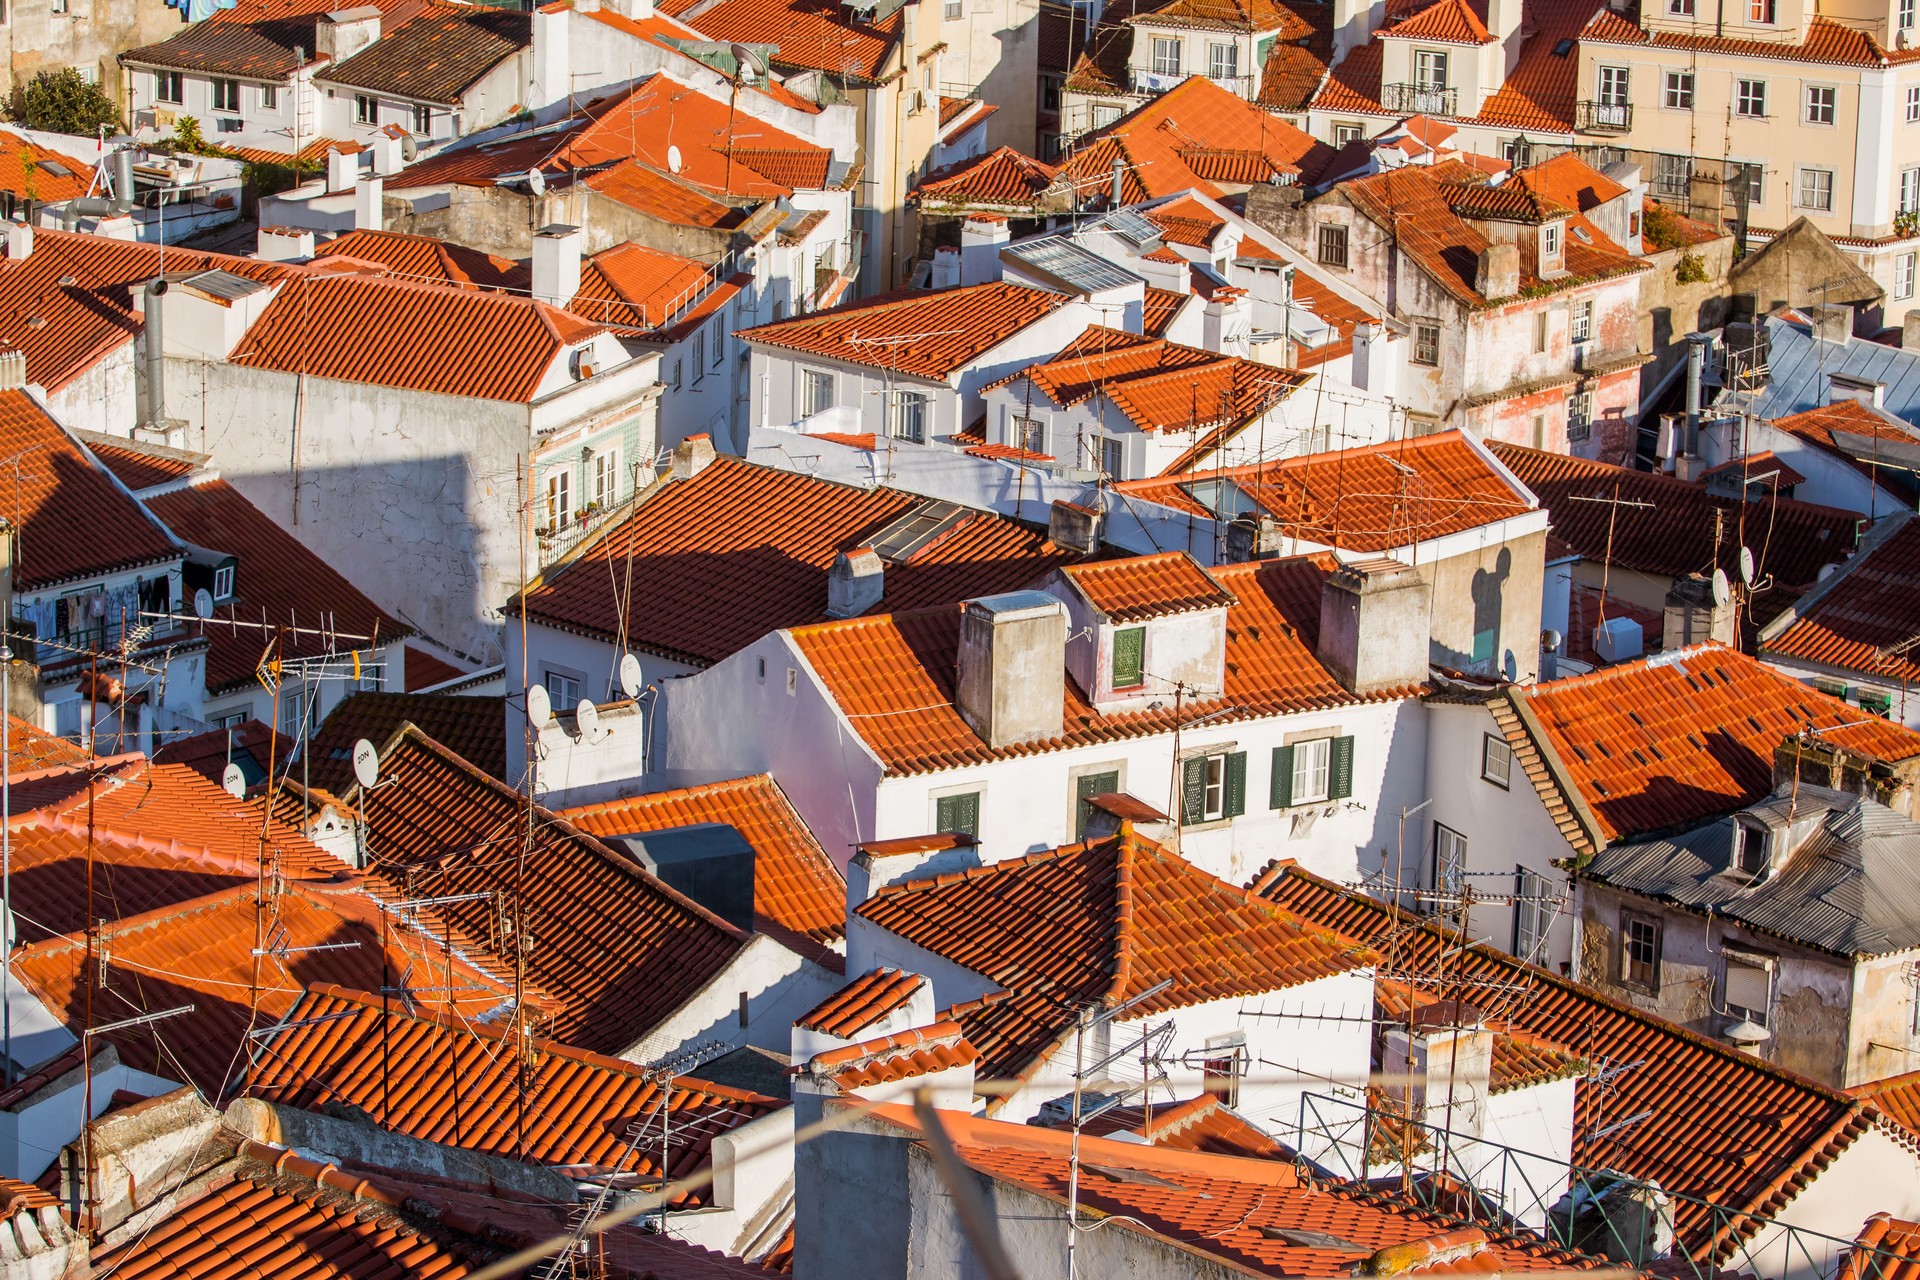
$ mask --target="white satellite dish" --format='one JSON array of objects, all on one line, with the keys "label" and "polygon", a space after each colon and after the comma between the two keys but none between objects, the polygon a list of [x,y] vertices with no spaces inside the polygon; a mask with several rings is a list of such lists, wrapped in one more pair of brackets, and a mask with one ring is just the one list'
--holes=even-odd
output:
[{"label": "white satellite dish", "polygon": [[635,655],[628,653],[621,658],[618,668],[618,684],[624,695],[630,699],[637,698],[641,688],[642,672],[641,665]]},{"label": "white satellite dish", "polygon": [[1711,583],[1712,598],[1715,606],[1727,604],[1731,597],[1729,581],[1723,569],[1717,568],[1713,572]]},{"label": "white satellite dish", "polygon": [[352,763],[355,776],[362,789],[371,790],[377,785],[380,765],[377,749],[370,740],[362,738],[355,741],[352,751]]},{"label": "white satellite dish", "polygon": [[212,617],[214,609],[214,602],[211,594],[206,588],[196,589],[193,598],[193,609],[196,616],[202,619],[208,619]]},{"label": "white satellite dish", "polygon": [[680,173],[683,167],[683,156],[677,145],[669,144],[667,151],[667,166],[670,172],[676,174]]},{"label": "white satellite dish", "polygon": [[236,798],[244,798],[246,787],[245,776],[239,765],[231,762],[224,767],[221,781],[223,789]]},{"label": "white satellite dish", "polygon": [[550,698],[544,686],[536,685],[528,689],[526,695],[526,714],[531,725],[536,729],[544,729],[552,723],[553,716]]},{"label": "white satellite dish", "polygon": [[1755,567],[1754,558],[1750,548],[1743,546],[1740,550],[1738,564],[1739,576],[1744,585],[1751,587],[1754,581],[1754,573]]},{"label": "white satellite dish", "polygon": [[599,721],[598,709],[591,699],[583,698],[578,704],[575,714],[577,727],[582,737],[590,737],[597,728]]},{"label": "white satellite dish", "polygon": [[528,186],[532,195],[536,197],[544,196],[546,189],[546,181],[544,175],[538,168],[529,168],[527,175]]}]

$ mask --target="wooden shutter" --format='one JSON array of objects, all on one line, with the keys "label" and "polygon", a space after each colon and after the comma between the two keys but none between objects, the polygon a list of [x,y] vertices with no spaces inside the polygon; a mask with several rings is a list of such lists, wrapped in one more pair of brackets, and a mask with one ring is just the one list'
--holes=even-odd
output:
[{"label": "wooden shutter", "polygon": [[936,803],[936,826],[938,831],[945,833],[963,833],[977,838],[979,814],[980,797],[978,792],[937,798]]},{"label": "wooden shutter", "polygon": [[1182,765],[1182,821],[1186,826],[1204,821],[1207,760],[1205,756],[1187,759]]},{"label": "wooden shutter", "polygon": [[1075,829],[1076,839],[1083,837],[1089,811],[1086,801],[1094,796],[1117,792],[1119,788],[1119,774],[1117,770],[1079,776],[1076,782],[1075,813]]},{"label": "wooden shutter", "polygon": [[1328,795],[1329,800],[1347,799],[1352,795],[1354,739],[1351,735],[1334,738],[1330,748],[1329,784]]},{"label": "wooden shutter", "polygon": [[1115,690],[1135,687],[1143,683],[1145,628],[1132,628],[1119,631],[1114,634],[1112,665],[1112,683]]},{"label": "wooden shutter", "polygon": [[1244,814],[1246,807],[1246,752],[1236,752],[1228,754],[1225,761],[1223,816],[1230,818]]},{"label": "wooden shutter", "polygon": [[1294,770],[1294,749],[1291,745],[1274,748],[1272,757],[1270,808],[1283,809],[1291,806]]}]

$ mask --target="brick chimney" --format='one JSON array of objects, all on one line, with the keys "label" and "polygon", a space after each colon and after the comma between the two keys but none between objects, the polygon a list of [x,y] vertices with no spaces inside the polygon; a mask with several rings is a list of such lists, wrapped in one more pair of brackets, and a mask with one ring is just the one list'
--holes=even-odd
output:
[{"label": "brick chimney", "polygon": [[838,553],[828,573],[828,599],[826,612],[833,618],[850,618],[864,613],[880,602],[884,593],[884,560],[870,547],[860,547]]},{"label": "brick chimney", "polygon": [[963,719],[989,747],[995,748],[1055,738],[1062,732],[1067,618],[1063,603],[1039,591],[1021,591],[967,601],[962,616],[957,662],[956,704]]}]

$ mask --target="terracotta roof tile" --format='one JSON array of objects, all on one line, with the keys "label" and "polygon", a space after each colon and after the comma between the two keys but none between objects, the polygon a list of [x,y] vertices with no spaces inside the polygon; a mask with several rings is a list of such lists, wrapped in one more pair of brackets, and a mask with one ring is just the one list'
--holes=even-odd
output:
[{"label": "terracotta roof tile", "polygon": [[[1219,426],[1222,440],[1259,419],[1310,379],[1303,373],[1234,356],[1217,358],[1208,364],[1108,381],[1101,386],[1101,394],[1142,432],[1189,431]],[[1184,469],[1176,463],[1170,473]]]},{"label": "terracotta roof tile", "polygon": [[770,774],[760,774],[562,810],[560,815],[583,831],[601,838],[645,833],[704,823],[723,823],[736,829],[754,849],[754,911],[768,923],[823,945],[845,938],[845,881]]},{"label": "terracotta roof tile", "polygon": [[317,246],[316,258],[341,257],[378,264],[393,276],[438,284],[525,291],[531,285],[530,267],[508,258],[488,254],[437,237],[358,228]]},{"label": "terracotta roof tile", "polygon": [[1867,1219],[1851,1251],[1842,1259],[1836,1280],[1916,1280],[1920,1275],[1920,1224],[1895,1218],[1884,1211]]},{"label": "terracotta roof tile", "polygon": [[715,281],[717,268],[635,243],[626,243],[603,251],[583,263],[580,289],[569,304],[570,312],[613,327],[643,332],[660,329],[697,299]]},{"label": "terracotta roof tile", "polygon": [[969,158],[936,170],[917,186],[911,199],[921,208],[936,206],[990,207],[1023,211],[1032,209],[1056,185],[1060,169],[1032,158],[1012,148],[1003,146],[980,156]]},{"label": "terracotta roof tile", "polygon": [[406,692],[413,693],[460,678],[469,674],[425,650],[409,644],[405,649]]},{"label": "terracotta roof tile", "polygon": [[[1555,533],[1588,560],[1674,577],[1722,568],[1734,574],[1741,545],[1753,548],[1759,575],[1773,575],[1782,586],[1797,591],[1813,584],[1822,565],[1843,559],[1855,544],[1857,515],[1784,498],[1769,500],[1763,510],[1737,498],[1712,496],[1702,484],[1505,443],[1489,443],[1493,452],[1548,508]],[[1650,508],[1613,508],[1610,503],[1579,500],[1617,497],[1653,504]],[[1720,559],[1715,563],[1716,529],[1720,530]]]},{"label": "terracotta roof tile", "polygon": [[201,470],[207,461],[206,456],[168,449],[163,446],[118,439],[89,432],[75,432],[98,462],[134,492],[187,478]]},{"label": "terracotta roof tile", "polygon": [[1799,44],[1671,32],[1647,32],[1611,9],[1602,10],[1578,33],[1582,43],[1639,45],[1685,52],[1743,55],[1797,62],[1864,67],[1884,67],[1912,60],[1913,50],[1890,53],[1867,31],[1850,28],[1816,14],[1807,22],[1805,39]]},{"label": "terracotta roof tile", "polygon": [[848,1039],[906,1006],[926,981],[920,975],[889,967],[881,967],[852,981],[795,1021],[796,1027]]},{"label": "terracotta roof tile", "polygon": [[935,1073],[980,1062],[980,1053],[968,1040],[960,1025],[948,1019],[923,1027],[911,1029],[815,1055],[804,1068],[814,1075],[831,1080],[842,1091],[852,1091]]},{"label": "terracotta roof tile", "polygon": [[426,735],[490,777],[506,780],[506,703],[503,695],[425,694],[367,690],[356,692],[339,702],[310,739],[303,771],[312,786],[343,796],[353,788],[352,747],[362,737],[381,747],[404,724],[413,723]]},{"label": "terracotta roof tile", "polygon": [[151,756],[155,763],[184,765],[215,784],[220,784],[226,765],[231,762],[241,767],[248,788],[266,781],[270,773],[285,774],[296,746],[294,740],[257,720],[249,719],[240,724],[173,739],[155,748]]},{"label": "terracotta roof tile", "polygon": [[[721,456],[690,479],[663,482],[624,518],[531,583],[523,598],[530,618],[700,665],[719,661],[772,631],[825,618],[828,571],[841,548],[857,545],[925,501],[917,495],[887,488],[864,489]],[[906,562],[886,565],[881,609],[919,608],[1023,587],[1074,556],[1037,532],[988,512],[970,512],[959,526]],[[652,601],[650,609],[622,623],[606,570],[616,564],[624,582],[631,556],[634,598]]]},{"label": "terracotta roof tile", "polygon": [[65,768],[83,765],[92,758],[90,751],[69,740],[47,732],[15,715],[9,715],[9,742],[5,767],[9,777],[50,768]]},{"label": "terracotta roof tile", "polygon": [[[233,8],[219,11],[165,41],[135,48],[119,55],[123,63],[174,68],[193,72],[282,81],[297,69],[326,59],[317,55],[316,29],[321,18],[334,9],[334,0],[249,0]],[[397,28],[427,6],[420,0],[373,0],[382,13],[383,27]],[[306,60],[295,60],[295,49],[305,50]]]},{"label": "terracotta roof tile", "polygon": [[1314,27],[1291,9],[1272,0],[1173,0],[1148,11],[1137,11],[1126,21],[1176,27],[1247,32],[1286,41],[1308,38],[1314,33]]},{"label": "terracotta roof tile", "polygon": [[[937,291],[899,290],[812,314],[740,331],[741,337],[754,342],[942,381],[1067,303],[1063,295],[1002,281]],[[907,342],[887,341],[927,334]]]},{"label": "terracotta roof tile", "polygon": [[459,105],[465,92],[496,67],[532,46],[532,19],[529,13],[486,6],[437,5],[392,29],[384,25],[380,39],[315,78],[406,99],[452,107]]},{"label": "terracotta roof tile", "polygon": [[[1102,714],[1094,709],[1071,679],[1066,682],[1061,734],[1056,738],[996,749],[988,747],[961,717],[953,702],[960,607],[861,618],[795,629],[791,639],[890,776],[906,775],[1172,731],[1177,719],[1172,706]],[[1215,724],[1290,712],[1408,696],[1413,690],[1387,691],[1356,699],[1315,658],[1322,585],[1333,564],[1326,558],[1302,557],[1217,568],[1210,575],[1238,601],[1228,611],[1225,690]]]},{"label": "terracotta roof tile", "polygon": [[587,173],[583,180],[591,189],[617,202],[669,222],[708,228],[731,228],[744,222],[746,215],[743,211],[679,182],[668,174],[657,172],[637,162],[628,161]]},{"label": "terracotta roof tile", "polygon": [[[49,204],[86,196],[91,189],[95,170],[95,161],[47,148],[10,129],[0,130],[0,188],[37,204]],[[77,151],[84,140],[75,139]]]},{"label": "terracotta roof tile", "polygon": [[[987,385],[987,389],[1010,386],[1025,378],[1062,409],[1072,407],[1088,400],[1113,381],[1140,375],[1187,369],[1221,360],[1219,353],[1102,326],[1090,326],[1051,359],[1035,363]],[[1189,295],[1171,294],[1184,303]]]},{"label": "terracotta roof tile", "polygon": [[1163,337],[1180,310],[1190,300],[1190,295],[1149,285],[1145,289],[1142,326],[1144,335],[1157,338]]},{"label": "terracotta roof tile", "polygon": [[1301,111],[1307,109],[1327,76],[1327,63],[1321,55],[1302,45],[1276,43],[1269,53],[1263,68],[1257,103],[1269,111]]},{"label": "terracotta roof tile", "polygon": [[1906,517],[1861,556],[1848,563],[1796,609],[1797,618],[1772,639],[1762,639],[1761,652],[1767,657],[1783,657],[1865,675],[1878,680],[1908,682],[1920,679],[1920,646],[1893,652],[1920,632],[1920,519]]},{"label": "terracotta roof tile", "polygon": [[1827,405],[1772,419],[1770,425],[1793,436],[1884,484],[1889,478],[1886,472],[1878,472],[1870,458],[1857,458],[1840,446],[1835,433],[1891,443],[1910,449],[1920,443],[1920,430],[1886,412],[1876,410],[1853,400],[1840,400]]},{"label": "terracotta roof tile", "polygon": [[1418,39],[1425,42],[1482,45],[1496,42],[1480,16],[1465,0],[1436,0],[1430,4],[1398,22],[1391,23],[1380,34],[1394,38]]},{"label": "terracotta roof tile", "polygon": [[696,0],[676,0],[667,7],[711,40],[771,43],[779,46],[771,62],[782,70],[819,70],[838,78],[874,82],[884,77],[903,33],[904,17],[897,11],[876,24],[851,19],[848,8],[834,0],[726,0],[695,12]]},{"label": "terracotta roof tile", "polygon": [[1475,122],[1490,127],[1547,132],[1569,132],[1575,123],[1575,104],[1580,95],[1578,49],[1565,56],[1555,54],[1562,41],[1579,37],[1587,20],[1597,12],[1611,12],[1590,0],[1555,0],[1546,4],[1537,0],[1526,8],[1522,29],[1530,29],[1511,74],[1484,104]]},{"label": "terracotta roof tile", "polygon": [[[306,1110],[345,1106],[367,1115],[379,1126],[424,1140],[546,1165],[575,1166],[578,1173],[615,1170],[654,1180],[662,1175],[657,1144],[628,1142],[635,1125],[661,1123],[664,1097],[675,1140],[665,1176],[679,1178],[707,1166],[712,1138],[786,1105],[780,1100],[683,1075],[673,1078],[671,1094],[640,1065],[550,1041],[536,1040],[524,1114],[520,1108],[511,1019],[477,1022],[411,1014],[396,1006],[383,1014],[380,996],[338,986],[316,985],[285,1017],[290,1026],[264,1042],[247,1078],[246,1094]],[[710,1202],[704,1191],[677,1202],[688,1208]]]},{"label": "terracotta roof tile", "polygon": [[1203,609],[1222,608],[1236,604],[1235,597],[1217,583],[1199,563],[1182,550],[1145,556],[1091,562],[1061,569],[1066,578],[1093,606],[1113,622],[1130,622]]},{"label": "terracotta roof tile", "polygon": [[1169,1150],[1190,1151],[1250,1159],[1291,1160],[1293,1154],[1255,1124],[1224,1105],[1216,1095],[1204,1094],[1184,1101],[1112,1107],[1083,1127],[1083,1132],[1100,1138],[1123,1132],[1137,1136],[1153,1146]]},{"label": "terracotta roof tile", "polygon": [[1856,1086],[1849,1090],[1850,1094],[1871,1104],[1886,1117],[1903,1127],[1916,1138],[1920,1138],[1920,1071],[1914,1071]]},{"label": "terracotta roof tile", "polygon": [[1703,481],[1718,476],[1737,484],[1743,477],[1750,477],[1746,486],[1761,485],[1768,489],[1797,486],[1806,482],[1806,477],[1785,463],[1773,451],[1762,451],[1726,461],[1701,473]]}]

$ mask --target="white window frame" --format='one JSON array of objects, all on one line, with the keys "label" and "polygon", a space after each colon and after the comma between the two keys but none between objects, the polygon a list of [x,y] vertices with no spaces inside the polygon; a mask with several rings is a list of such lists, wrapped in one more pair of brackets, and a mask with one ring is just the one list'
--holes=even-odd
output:
[{"label": "white window frame", "polygon": [[1225,793],[1227,761],[1230,752],[1222,751],[1205,756],[1205,772],[1202,792],[1201,823],[1224,820],[1225,815]]},{"label": "white window frame", "polygon": [[1483,737],[1483,749],[1480,775],[1483,780],[1504,790],[1510,790],[1513,759],[1511,747],[1502,736],[1487,732]]},{"label": "white window frame", "polygon": [[1602,64],[1597,67],[1597,99],[1600,104],[1608,106],[1627,106],[1630,101],[1630,68],[1619,65]]},{"label": "white window frame", "polygon": [[239,114],[241,110],[240,101],[241,93],[239,80],[223,77],[214,77],[210,80],[212,108],[215,112],[230,114]]},{"label": "white window frame", "polygon": [[1291,804],[1295,806],[1325,803],[1330,793],[1332,746],[1335,738],[1328,736],[1292,743],[1292,779]]},{"label": "white window frame", "polygon": [[1920,167],[1909,167],[1901,170],[1899,176],[1898,211],[1903,213],[1912,212],[1920,212]]},{"label": "white window frame", "polygon": [[1441,892],[1457,893],[1464,887],[1469,845],[1466,835],[1435,821],[1434,828],[1434,889]]},{"label": "white window frame", "polygon": [[1777,24],[1778,16],[1777,0],[1749,0],[1747,21],[1753,25],[1773,26]]},{"label": "white window frame", "polygon": [[262,112],[277,113],[279,109],[279,85],[266,84],[259,87],[259,107]]},{"label": "white window frame", "polygon": [[1893,295],[1898,301],[1913,298],[1915,291],[1915,278],[1916,254],[1911,252],[1895,256],[1894,263],[1893,286]]},{"label": "white window frame", "polygon": [[225,601],[233,598],[235,581],[235,565],[223,565],[214,570],[211,595],[215,601]]},{"label": "white window frame", "polygon": [[1151,37],[1150,53],[1151,59],[1150,69],[1156,76],[1178,76],[1182,74],[1182,40],[1178,37],[1156,36]]},{"label": "white window frame", "polygon": [[1364,140],[1364,126],[1356,122],[1343,121],[1333,123],[1330,131],[1333,146],[1337,148],[1344,146],[1351,142]]},{"label": "white window frame", "polygon": [[172,106],[184,106],[184,93],[185,85],[183,72],[175,70],[160,70],[155,72],[155,83],[154,98],[155,102]]},{"label": "white window frame", "polygon": [[591,492],[590,500],[604,511],[617,503],[620,477],[619,450],[616,446],[595,453],[589,463],[589,472]]},{"label": "white window frame", "polygon": [[1414,364],[1424,367],[1439,367],[1441,359],[1441,327],[1438,323],[1416,322],[1414,326],[1414,344],[1411,359]]},{"label": "white window frame", "polygon": [[808,369],[802,373],[802,417],[811,417],[834,406],[836,390],[836,376],[833,372]]},{"label": "white window frame", "polygon": [[1561,227],[1557,223],[1543,226],[1541,230],[1542,236],[1542,255],[1547,258],[1558,257],[1561,251]]},{"label": "white window frame", "polygon": [[1667,10],[1668,16],[1683,17],[1695,17],[1695,0],[1668,0]]},{"label": "white window frame", "polygon": [[1767,81],[1759,78],[1738,78],[1735,83],[1735,102],[1734,113],[1737,117],[1751,119],[1767,119]]},{"label": "white window frame", "polygon": [[549,696],[550,705],[557,711],[568,712],[576,708],[582,696],[583,678],[577,674],[549,667],[543,667],[541,681]]},{"label": "white window frame", "polygon": [[1015,447],[1035,453],[1046,453],[1046,441],[1047,425],[1044,419],[1024,416],[1016,413],[1010,417],[1009,443]]},{"label": "white window frame", "polygon": [[1232,80],[1238,78],[1238,57],[1239,47],[1236,42],[1209,42],[1208,49],[1209,78],[1217,80]]},{"label": "white window frame", "polygon": [[1449,53],[1442,50],[1416,50],[1414,56],[1414,70],[1416,91],[1445,91],[1449,86]]},{"label": "white window frame", "polygon": [[1664,73],[1663,96],[1663,105],[1666,109],[1692,111],[1694,102],[1695,80],[1692,70],[1669,70]]},{"label": "white window frame", "polygon": [[1837,121],[1838,90],[1836,86],[1820,84],[1805,85],[1803,104],[1803,123],[1818,127],[1832,127]]},{"label": "white window frame", "polygon": [[305,721],[309,708],[307,690],[302,686],[291,683],[283,683],[278,694],[279,731],[297,743],[304,740],[306,726]]},{"label": "white window frame", "polygon": [[932,416],[932,400],[926,393],[912,390],[894,391],[889,411],[888,433],[893,438],[923,444],[928,442],[928,430]]},{"label": "white window frame", "polygon": [[1905,119],[1907,123],[1915,123],[1920,122],[1920,85],[1907,86],[1905,93]]},{"label": "white window frame", "polygon": [[416,104],[413,109],[413,132],[420,137],[427,138],[432,137],[433,108],[429,105],[423,104]]},{"label": "white window frame", "polygon": [[1544,899],[1548,896],[1549,882],[1546,876],[1524,866],[1516,866],[1515,885],[1513,955],[1525,962],[1540,963],[1540,951],[1551,930],[1554,911]]},{"label": "white window frame", "polygon": [[[1657,917],[1643,912],[1623,911],[1620,918],[1620,962],[1618,980],[1622,986],[1656,995],[1659,991],[1664,946],[1662,921]],[[1650,954],[1645,961],[1646,973],[1645,979],[1634,977],[1636,948],[1648,950]],[[1638,941],[1636,930],[1645,928],[1648,937],[1645,943]]]},{"label": "white window frame", "polygon": [[1567,428],[1569,443],[1581,443],[1591,438],[1594,402],[1594,393],[1590,390],[1576,390],[1567,397],[1568,419]]},{"label": "white window frame", "polygon": [[1590,298],[1573,302],[1570,313],[1570,342],[1576,345],[1590,341],[1592,337],[1594,310],[1594,301]]},{"label": "white window frame", "polygon": [[943,21],[950,22],[961,21],[964,17],[963,0],[943,0],[942,16]]},{"label": "white window frame", "polygon": [[571,488],[572,470],[570,466],[561,465],[550,469],[547,476],[546,493],[547,526],[557,532],[571,522],[574,509]]},{"label": "white window frame", "polygon": [[1896,25],[1896,30],[1903,31],[1912,30],[1915,26],[1915,0],[1900,0],[1897,6]]},{"label": "white window frame", "polygon": [[[1831,213],[1833,208],[1835,170],[1816,166],[1797,166],[1794,187],[1796,207],[1816,212]],[[1809,199],[1809,195],[1820,192],[1822,185],[1824,179],[1824,198]]]}]

